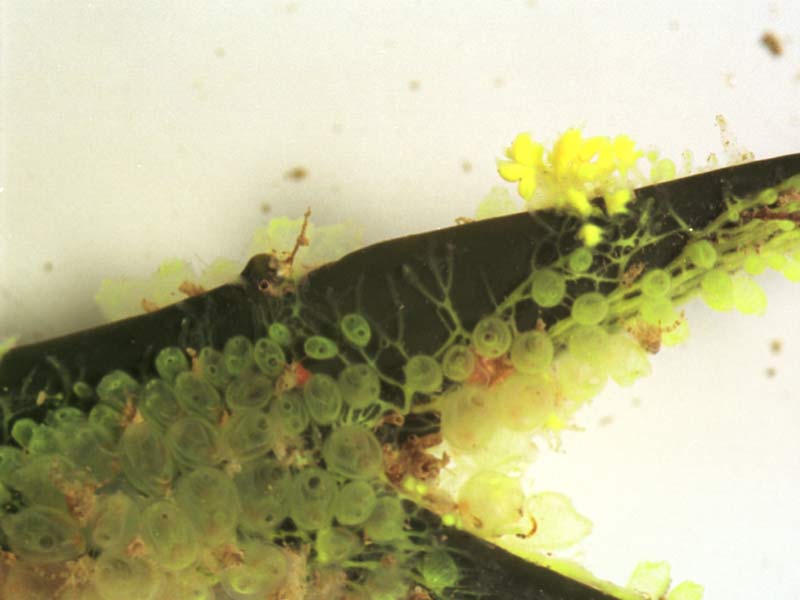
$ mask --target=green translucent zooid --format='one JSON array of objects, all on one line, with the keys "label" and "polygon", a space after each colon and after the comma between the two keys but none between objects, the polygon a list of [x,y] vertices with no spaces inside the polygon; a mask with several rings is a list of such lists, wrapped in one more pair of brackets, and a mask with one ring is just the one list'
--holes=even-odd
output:
[{"label": "green translucent zooid", "polygon": [[223,426],[223,436],[229,451],[241,462],[251,460],[265,454],[272,448],[274,437],[273,427],[268,414],[261,410],[245,409],[236,412]]},{"label": "green translucent zooid", "polygon": [[193,416],[187,416],[181,418],[171,425],[166,434],[166,443],[177,461],[186,466],[215,465],[223,459],[219,429],[204,419]]},{"label": "green translucent zooid", "polygon": [[188,516],[200,537],[208,544],[218,544],[232,539],[240,510],[240,505],[237,490],[231,478],[221,471],[210,467],[201,467],[181,477],[176,484],[175,500]]},{"label": "green translucent zooid", "polygon": [[311,418],[319,425],[329,425],[337,419],[342,405],[342,395],[337,381],[329,375],[322,373],[316,373],[306,383],[303,390],[303,395],[307,409]]},{"label": "green translucent zooid", "polygon": [[285,354],[279,343],[272,338],[264,337],[256,341],[253,352],[254,359],[257,366],[265,376],[272,378],[277,378],[282,372],[286,363],[286,359]]},{"label": "green translucent zooid", "polygon": [[172,383],[179,373],[189,370],[189,362],[187,356],[179,347],[171,346],[162,349],[157,355],[155,361],[155,368],[160,377],[167,382]]},{"label": "green translucent zooid", "polygon": [[265,375],[258,373],[249,373],[241,376],[232,381],[227,387],[225,393],[225,400],[227,405],[231,410],[263,408],[267,406],[273,395],[273,382]]},{"label": "green translucent zooid", "polygon": [[238,335],[229,339],[225,344],[223,351],[223,355],[227,371],[235,377],[251,368],[254,362],[253,353],[254,353],[253,344],[246,336]]},{"label": "green translucent zooid", "polygon": [[173,571],[182,570],[194,563],[198,555],[198,537],[190,519],[182,509],[172,502],[167,500],[160,500],[147,507],[142,514],[140,520],[140,528],[144,542],[148,545],[159,565],[165,569]]},{"label": "green translucent zooid", "polygon": [[443,381],[443,375],[441,367],[438,362],[433,357],[425,355],[417,355],[410,358],[404,368],[406,380],[406,384],[414,391],[425,393],[433,393],[441,388]]},{"label": "green translucent zooid", "polygon": [[338,348],[335,342],[323,336],[315,335],[306,339],[304,346],[305,353],[311,358],[317,360],[326,360],[335,357],[338,353]]},{"label": "green translucent zooid", "polygon": [[161,431],[165,430],[181,413],[173,390],[168,383],[160,379],[153,379],[145,385],[138,408],[146,420],[152,425]]},{"label": "green translucent zooid", "polygon": [[512,344],[510,356],[513,365],[519,372],[531,374],[549,368],[554,354],[554,347],[549,335],[542,331],[533,331],[523,332],[515,338]]},{"label": "green translucent zooid", "polygon": [[351,313],[343,317],[340,321],[340,329],[347,340],[354,345],[361,348],[366,347],[371,338],[371,329],[366,319],[362,316],[356,313]]},{"label": "green translucent zooid", "polygon": [[355,364],[347,367],[340,372],[338,380],[344,402],[353,409],[363,409],[378,401],[380,393],[380,380],[377,372],[367,364]]},{"label": "green translucent zooid", "polygon": [[531,281],[531,296],[533,301],[541,307],[546,308],[554,307],[560,304],[566,293],[566,282],[564,277],[551,269],[535,269]]},{"label": "green translucent zooid", "polygon": [[218,391],[208,382],[200,376],[190,372],[185,372],[178,375],[175,382],[175,394],[180,407],[187,412],[207,419],[212,422],[216,422],[221,416],[223,409],[222,401]]},{"label": "green translucent zooid", "polygon": [[336,520],[343,525],[359,525],[365,522],[371,515],[377,503],[377,497],[374,489],[369,482],[361,480],[356,480],[345,484],[340,490],[336,498],[334,508]]},{"label": "green translucent zooid", "polygon": [[467,380],[473,372],[477,361],[473,353],[468,346],[461,344],[455,344],[446,351],[442,360],[442,369],[444,376],[453,381],[460,382]]},{"label": "green translucent zooid", "polygon": [[290,515],[295,524],[302,529],[309,530],[317,530],[329,525],[333,517],[333,503],[338,491],[335,478],[329,472],[311,466],[298,473],[294,479]]},{"label": "green translucent zooid", "polygon": [[367,479],[375,477],[380,473],[382,465],[382,452],[380,443],[372,432],[362,427],[354,425],[345,425],[332,432],[324,442],[322,454],[329,470],[352,479]]},{"label": "green translucent zooid", "polygon": [[500,357],[510,349],[512,341],[512,333],[510,328],[506,322],[498,316],[493,315],[481,319],[476,326],[473,332],[472,341],[476,351],[481,356],[492,359]]},{"label": "green translucent zooid", "polygon": [[55,509],[41,506],[33,506],[4,518],[2,528],[13,551],[22,559],[41,564],[74,559],[85,551],[84,541],[77,523],[66,514]]},{"label": "green translucent zooid", "polygon": [[309,424],[309,415],[302,397],[299,391],[293,389],[286,391],[276,398],[272,404],[271,411],[279,421],[283,427],[284,431],[290,435],[298,435],[305,431]]}]

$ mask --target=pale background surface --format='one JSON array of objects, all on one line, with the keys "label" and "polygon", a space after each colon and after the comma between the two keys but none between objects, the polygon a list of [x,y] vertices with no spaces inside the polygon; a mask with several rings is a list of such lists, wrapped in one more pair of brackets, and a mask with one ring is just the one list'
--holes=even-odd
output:
[{"label": "pale background surface", "polygon": [[[677,159],[687,147],[701,159],[722,149],[714,115],[724,114],[740,144],[762,158],[800,150],[800,4],[787,1],[727,2],[446,1],[430,2],[53,2],[15,0],[2,5],[0,192],[0,334],[21,333],[30,341],[89,326],[101,320],[90,301],[103,276],[146,276],[164,257],[179,256],[203,265],[220,255],[242,260],[252,229],[266,220],[261,203],[271,204],[271,215],[298,216],[311,205],[316,223],[355,221],[366,224],[368,242],[452,223],[455,216],[472,214],[479,200],[498,181],[493,161],[520,130],[549,140],[569,126],[584,125],[588,134],[627,133]],[[767,275],[771,305],[767,318],[715,314],[701,306],[690,306],[691,340],[654,360],[655,375],[627,390],[610,389],[582,416],[588,432],[565,439],[564,454],[538,462],[540,487],[566,491],[597,526],[583,550],[585,565],[623,584],[638,559],[669,559],[676,579],[693,578],[707,585],[707,599],[800,598],[796,535],[800,528],[800,409],[797,402],[800,318],[795,309],[799,288]],[[773,58],[758,40],[769,29],[785,40],[785,55]],[[283,174],[297,165],[309,170],[303,182],[288,181]],[[780,355],[769,351],[773,338],[784,342]]]}]

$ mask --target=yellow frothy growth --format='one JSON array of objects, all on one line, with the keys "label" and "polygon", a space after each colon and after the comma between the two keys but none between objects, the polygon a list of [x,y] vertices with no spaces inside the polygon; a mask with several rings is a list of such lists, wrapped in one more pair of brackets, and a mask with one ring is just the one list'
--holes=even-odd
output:
[{"label": "yellow frothy growth", "polygon": [[630,137],[622,134],[614,138],[599,136],[584,138],[580,130],[573,128],[563,133],[554,143],[551,150],[546,152],[543,145],[534,141],[528,133],[519,134],[505,153],[506,160],[498,160],[498,172],[504,180],[517,183],[520,196],[537,207],[553,207],[570,211],[585,217],[590,215],[593,209],[590,199],[603,195],[606,199],[606,208],[609,214],[624,213],[633,197],[628,179],[629,173],[644,154]]}]

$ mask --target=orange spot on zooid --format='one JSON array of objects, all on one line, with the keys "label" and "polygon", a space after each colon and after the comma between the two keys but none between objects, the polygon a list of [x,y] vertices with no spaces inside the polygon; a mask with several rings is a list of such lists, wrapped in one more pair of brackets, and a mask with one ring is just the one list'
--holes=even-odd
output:
[{"label": "orange spot on zooid", "polygon": [[294,363],[294,371],[295,379],[297,387],[302,387],[308,380],[311,377],[312,373],[305,368],[301,363]]}]

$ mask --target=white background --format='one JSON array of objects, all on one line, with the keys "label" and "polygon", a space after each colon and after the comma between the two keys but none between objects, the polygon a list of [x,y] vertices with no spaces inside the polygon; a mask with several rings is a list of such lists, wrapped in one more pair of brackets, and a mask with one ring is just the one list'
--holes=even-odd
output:
[{"label": "white background", "polygon": [[[452,223],[456,216],[472,214],[479,200],[498,182],[493,161],[520,130],[548,140],[572,125],[583,125],[588,134],[627,134],[676,158],[688,148],[700,159],[722,149],[714,115],[723,114],[740,144],[762,158],[800,150],[800,4],[788,2],[495,1],[381,2],[51,2],[15,0],[2,6],[0,183],[0,334],[21,333],[29,342],[100,322],[91,300],[102,277],[148,275],[164,257],[180,256],[201,266],[219,255],[241,260],[253,229],[267,219],[261,205],[268,202],[274,215],[298,216],[311,205],[316,223],[355,221],[366,225],[368,242]],[[800,317],[795,309],[800,290],[776,276],[765,277],[771,304],[767,318],[715,314],[701,306],[690,306],[691,341],[656,357],[654,375],[629,390],[609,389],[581,419],[589,431],[565,439],[564,454],[540,460],[538,485],[567,492],[597,526],[583,550],[584,563],[601,575],[623,583],[638,559],[668,559],[677,579],[693,578],[707,585],[707,599],[800,598],[800,570],[796,565],[800,461],[797,363],[800,356]],[[773,58],[758,40],[769,29],[785,40],[785,55]],[[297,183],[283,176],[296,165],[306,167],[309,176]],[[773,339],[784,342],[779,355],[769,351]]]}]

